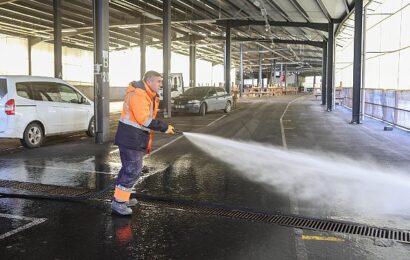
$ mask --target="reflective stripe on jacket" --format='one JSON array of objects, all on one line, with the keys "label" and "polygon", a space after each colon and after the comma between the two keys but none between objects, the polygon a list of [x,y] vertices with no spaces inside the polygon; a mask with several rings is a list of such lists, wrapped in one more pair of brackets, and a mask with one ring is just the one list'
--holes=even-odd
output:
[{"label": "reflective stripe on jacket", "polygon": [[159,96],[148,87],[144,81],[132,81],[129,85],[125,94],[123,108],[115,139],[115,144],[126,148],[150,152],[152,140],[152,130],[165,132],[169,126],[165,122],[155,119],[156,117],[159,103]]}]

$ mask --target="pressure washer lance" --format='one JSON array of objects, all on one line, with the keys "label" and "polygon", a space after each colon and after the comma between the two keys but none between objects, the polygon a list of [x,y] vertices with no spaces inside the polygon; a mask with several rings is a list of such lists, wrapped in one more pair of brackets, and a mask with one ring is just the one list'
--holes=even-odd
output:
[{"label": "pressure washer lance", "polygon": [[181,131],[174,129],[174,133],[177,135],[183,135],[184,133],[185,132]]}]

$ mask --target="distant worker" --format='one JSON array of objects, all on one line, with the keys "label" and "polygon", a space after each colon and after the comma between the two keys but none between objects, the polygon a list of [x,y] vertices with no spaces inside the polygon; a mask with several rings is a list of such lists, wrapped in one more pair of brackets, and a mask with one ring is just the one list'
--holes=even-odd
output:
[{"label": "distant worker", "polygon": [[155,71],[147,71],[141,81],[134,81],[130,83],[127,89],[124,100],[123,108],[114,142],[119,148],[122,165],[116,180],[114,196],[112,202],[112,212],[122,215],[132,215],[132,210],[130,207],[137,205],[137,199],[130,199],[132,189],[139,177],[141,172],[145,153],[150,154],[153,134],[152,131],[160,131],[169,134],[174,134],[174,127],[160,120],[155,119],[157,114],[158,107],[160,100],[158,93],[162,80],[161,75]]},{"label": "distant worker", "polygon": [[233,109],[236,109],[237,105],[237,104],[239,89],[238,87],[235,87],[232,92],[233,92]]}]

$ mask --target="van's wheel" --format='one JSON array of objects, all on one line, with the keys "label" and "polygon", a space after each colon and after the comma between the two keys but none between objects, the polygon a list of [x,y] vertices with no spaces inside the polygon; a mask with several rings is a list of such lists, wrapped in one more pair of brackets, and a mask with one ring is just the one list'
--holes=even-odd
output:
[{"label": "van's wheel", "polygon": [[95,122],[94,117],[92,117],[89,123],[88,130],[87,128],[86,134],[90,137],[94,137],[95,135]]},{"label": "van's wheel", "polygon": [[230,101],[227,101],[224,111],[226,113],[227,113],[231,112],[232,106]]},{"label": "van's wheel", "polygon": [[200,106],[199,115],[204,116],[206,115],[206,112],[207,108],[205,103],[204,103]]},{"label": "van's wheel", "polygon": [[44,138],[44,134],[42,128],[40,124],[33,122],[35,123],[30,123],[26,128],[24,132],[22,142],[23,146],[27,147],[28,148],[35,148],[40,147],[42,143]]}]

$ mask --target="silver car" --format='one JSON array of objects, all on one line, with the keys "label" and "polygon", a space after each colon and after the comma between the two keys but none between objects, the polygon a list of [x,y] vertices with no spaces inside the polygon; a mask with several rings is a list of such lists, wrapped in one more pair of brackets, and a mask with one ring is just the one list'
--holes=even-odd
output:
[{"label": "silver car", "polygon": [[211,111],[222,110],[228,113],[231,111],[233,101],[231,96],[222,88],[218,87],[195,87],[188,89],[181,95],[177,97],[172,99],[172,108],[174,112],[181,112],[198,113],[202,116]]}]

